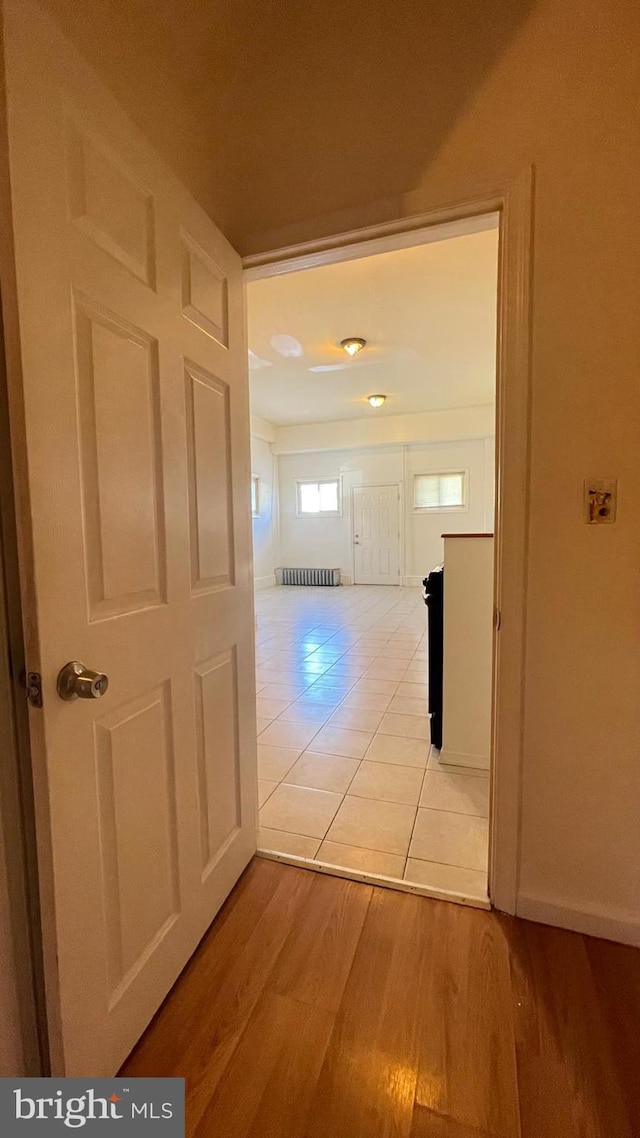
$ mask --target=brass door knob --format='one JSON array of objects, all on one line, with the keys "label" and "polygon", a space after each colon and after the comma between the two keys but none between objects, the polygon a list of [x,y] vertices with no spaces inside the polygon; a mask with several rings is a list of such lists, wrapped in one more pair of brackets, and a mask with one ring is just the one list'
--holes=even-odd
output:
[{"label": "brass door knob", "polygon": [[58,675],[57,684],[57,692],[61,699],[69,701],[76,698],[91,699],[100,699],[106,692],[110,683],[106,674],[87,669],[84,664],[77,661],[71,661],[64,666]]}]

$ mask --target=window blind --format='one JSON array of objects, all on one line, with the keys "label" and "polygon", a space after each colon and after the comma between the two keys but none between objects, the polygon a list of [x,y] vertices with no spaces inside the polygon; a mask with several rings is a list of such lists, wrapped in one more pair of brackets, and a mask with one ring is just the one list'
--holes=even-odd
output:
[{"label": "window blind", "polygon": [[465,473],[460,471],[416,475],[414,481],[414,509],[437,510],[460,508],[465,506]]}]

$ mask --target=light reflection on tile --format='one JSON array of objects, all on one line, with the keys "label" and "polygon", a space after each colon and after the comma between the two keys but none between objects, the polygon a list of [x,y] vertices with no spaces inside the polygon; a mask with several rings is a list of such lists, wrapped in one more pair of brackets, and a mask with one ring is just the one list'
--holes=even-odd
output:
[{"label": "light reflection on tile", "polygon": [[261,590],[256,594],[258,715],[262,731],[259,741],[260,847],[289,856],[314,858],[369,874],[395,877],[480,900],[486,897],[486,872],[488,779],[485,772],[440,766],[438,753],[429,749],[426,613],[420,589],[356,586],[341,589],[289,587]]},{"label": "light reflection on tile", "polygon": [[309,747],[310,750],[334,754],[357,759],[363,758],[373,736],[372,732],[351,729],[333,726],[329,723],[322,728],[315,736]]}]

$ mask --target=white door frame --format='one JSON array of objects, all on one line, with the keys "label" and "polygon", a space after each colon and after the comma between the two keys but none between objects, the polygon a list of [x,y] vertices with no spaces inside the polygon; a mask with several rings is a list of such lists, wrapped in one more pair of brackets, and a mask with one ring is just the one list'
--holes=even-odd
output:
[{"label": "white door frame", "polygon": [[355,559],[355,526],[354,495],[356,490],[371,489],[392,486],[398,488],[398,523],[399,527],[398,542],[398,561],[399,573],[396,585],[401,586],[404,582],[404,542],[403,537],[404,533],[403,520],[403,487],[401,482],[372,483],[368,482],[351,487],[351,495],[350,508],[351,516],[350,520],[351,550],[351,581],[356,584],[355,576],[356,572]]},{"label": "white door frame", "polygon": [[473,181],[462,187],[457,199],[425,213],[245,257],[243,263],[248,281],[354,259],[486,228],[486,215],[499,215],[498,331],[496,419],[495,620],[489,875],[489,896],[498,909],[515,914],[519,875],[520,843],[520,811],[524,709],[524,665],[526,645],[526,622],[530,423],[530,320],[533,202],[533,169],[529,166],[515,177],[481,189]]}]

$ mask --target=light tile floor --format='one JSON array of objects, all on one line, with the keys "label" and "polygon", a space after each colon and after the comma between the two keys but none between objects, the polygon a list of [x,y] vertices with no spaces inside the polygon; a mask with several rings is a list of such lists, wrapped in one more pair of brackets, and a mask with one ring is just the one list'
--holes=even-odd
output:
[{"label": "light tile floor", "polygon": [[488,835],[488,777],[484,772],[441,766],[437,751],[430,747],[427,708],[427,675],[426,612],[420,589],[377,586],[356,586],[340,588],[280,587],[257,592],[257,692],[260,823],[259,847],[263,850],[310,858],[342,867],[460,893],[475,899],[486,899]]}]

